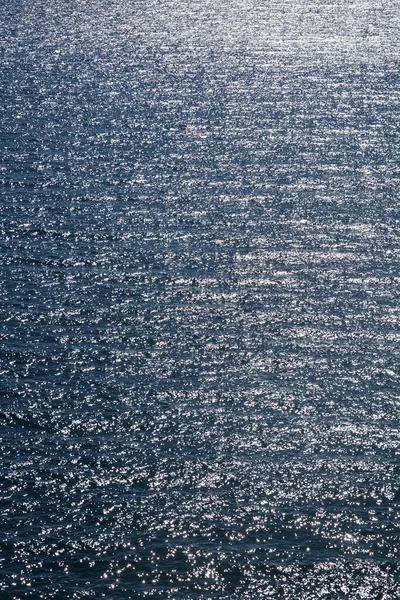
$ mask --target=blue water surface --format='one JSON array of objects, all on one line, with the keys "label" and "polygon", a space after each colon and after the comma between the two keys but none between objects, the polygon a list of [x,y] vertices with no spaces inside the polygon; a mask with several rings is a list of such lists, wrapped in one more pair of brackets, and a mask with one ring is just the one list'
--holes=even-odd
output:
[{"label": "blue water surface", "polygon": [[0,586],[2,600],[145,599],[393,600],[400,597],[399,538],[400,463],[399,404],[399,7],[397,2],[252,1],[72,0],[2,0],[0,11],[0,259],[1,263],[0,380],[1,511]]}]

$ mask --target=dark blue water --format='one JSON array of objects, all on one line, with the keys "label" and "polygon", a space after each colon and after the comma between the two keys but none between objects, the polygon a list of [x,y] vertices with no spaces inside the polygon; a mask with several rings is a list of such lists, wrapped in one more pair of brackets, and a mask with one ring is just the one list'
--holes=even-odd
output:
[{"label": "dark blue water", "polygon": [[0,599],[181,599],[390,600],[400,597],[399,328],[399,5],[395,2],[264,2],[187,2],[2,0],[0,10],[1,234],[0,417],[1,474]]}]

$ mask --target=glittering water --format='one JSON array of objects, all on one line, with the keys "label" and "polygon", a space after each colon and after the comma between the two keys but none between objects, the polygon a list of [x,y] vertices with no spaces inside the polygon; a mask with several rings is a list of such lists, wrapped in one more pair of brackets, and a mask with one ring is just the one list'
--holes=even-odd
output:
[{"label": "glittering water", "polygon": [[2,599],[244,599],[248,598],[386,600],[400,597],[399,545],[399,201],[399,4],[393,1],[269,2],[188,2],[3,0],[0,10],[1,234],[0,416],[1,480],[0,590]]}]

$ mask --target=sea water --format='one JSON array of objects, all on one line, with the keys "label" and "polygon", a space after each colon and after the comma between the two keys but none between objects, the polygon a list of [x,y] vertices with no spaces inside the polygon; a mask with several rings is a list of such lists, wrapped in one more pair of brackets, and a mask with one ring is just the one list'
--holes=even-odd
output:
[{"label": "sea water", "polygon": [[399,3],[392,1],[203,1],[3,0],[0,8],[1,240],[0,408],[1,488],[0,582],[1,599],[177,599],[393,600],[400,596],[399,537],[400,464],[399,435]]}]

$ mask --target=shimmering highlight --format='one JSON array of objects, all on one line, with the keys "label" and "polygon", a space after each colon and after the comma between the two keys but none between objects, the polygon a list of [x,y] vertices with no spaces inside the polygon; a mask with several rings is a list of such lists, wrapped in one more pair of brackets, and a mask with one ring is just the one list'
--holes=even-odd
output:
[{"label": "shimmering highlight", "polygon": [[249,600],[254,598],[384,600],[400,597],[398,558],[399,546],[399,315],[398,160],[399,70],[398,4],[391,2],[212,2],[57,1],[3,2],[1,10],[1,222],[0,427],[2,516],[0,550],[0,590],[4,600],[102,598],[220,599]]}]

